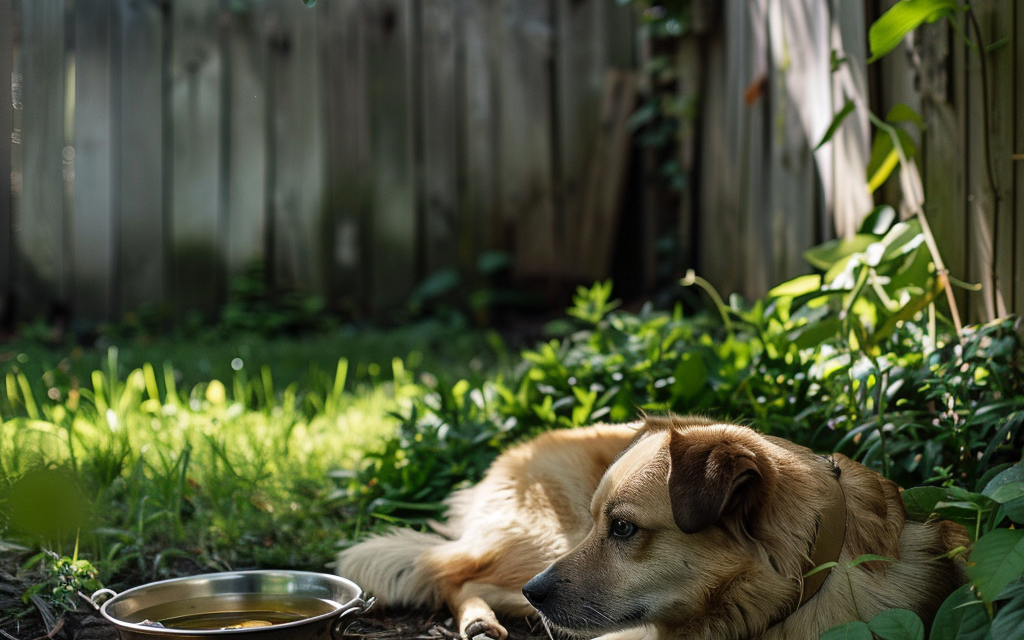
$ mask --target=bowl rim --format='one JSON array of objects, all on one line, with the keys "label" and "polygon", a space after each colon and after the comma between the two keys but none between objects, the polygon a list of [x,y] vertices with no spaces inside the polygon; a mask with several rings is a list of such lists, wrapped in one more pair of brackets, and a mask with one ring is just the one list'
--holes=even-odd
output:
[{"label": "bowl rim", "polygon": [[[350,580],[338,575],[308,571],[267,569],[229,571],[193,575],[156,581],[130,588],[107,599],[100,607],[100,613],[107,620],[120,628],[153,635],[188,636],[212,636],[266,632],[270,630],[285,630],[341,616],[363,605],[361,588]],[[351,588],[355,594],[351,600],[339,604],[333,610],[319,615],[288,622],[268,626],[237,629],[179,629],[168,627],[157,627],[130,622],[117,618],[107,611],[108,606],[117,601],[123,601],[143,590],[163,585],[186,582],[194,580],[223,578],[227,577],[263,574],[269,575],[312,576],[337,582]]]}]

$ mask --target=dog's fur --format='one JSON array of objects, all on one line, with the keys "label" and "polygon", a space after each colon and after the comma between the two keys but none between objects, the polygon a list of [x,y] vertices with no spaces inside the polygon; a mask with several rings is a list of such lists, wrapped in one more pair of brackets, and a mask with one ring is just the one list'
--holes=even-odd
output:
[{"label": "dog's fur", "polygon": [[[868,620],[884,608],[912,609],[928,623],[945,597],[965,580],[961,561],[945,555],[968,540],[962,527],[948,521],[906,522],[897,485],[841,455],[826,459],[786,440],[760,435],[751,429],[702,418],[648,418],[645,422],[549,432],[501,454],[480,483],[450,496],[448,522],[435,534],[398,529],[355,545],[340,554],[336,569],[387,604],[437,608],[448,605],[464,638],[482,634],[504,639],[506,632],[494,615],[526,615],[534,611],[522,589],[550,625],[577,635],[616,633],[620,638],[813,639],[831,627],[851,620]],[[839,562],[816,593],[800,605],[803,576],[808,569],[830,495],[845,496],[846,524]],[[844,566],[862,554],[876,554],[897,560]]]}]

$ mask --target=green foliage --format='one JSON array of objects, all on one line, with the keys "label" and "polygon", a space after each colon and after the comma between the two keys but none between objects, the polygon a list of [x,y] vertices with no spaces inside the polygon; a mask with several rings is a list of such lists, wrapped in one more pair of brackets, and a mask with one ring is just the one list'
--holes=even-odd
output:
[{"label": "green foliage", "polygon": [[681,96],[676,88],[678,45],[682,37],[692,33],[694,27],[693,0],[618,0],[619,4],[634,6],[651,45],[644,70],[649,80],[649,90],[627,122],[637,144],[651,151],[655,166],[652,177],[670,192],[683,192],[687,187],[687,177],[679,161],[679,134],[682,122],[696,119],[698,104],[696,96]]},{"label": "green foliage", "polygon": [[254,261],[247,266],[244,273],[231,281],[228,300],[222,310],[218,328],[221,334],[232,334],[238,332],[250,332],[265,336],[317,332],[331,328],[334,321],[325,313],[326,305],[322,297],[306,294],[291,288],[269,286],[263,261]]},{"label": "green foliage", "polygon": [[885,640],[925,640],[924,624],[916,614],[908,610],[902,609],[891,609],[880,612],[869,622],[856,621],[844,624],[829,631],[821,636],[821,640],[830,640],[857,639],[872,640],[878,638]]},{"label": "green foliage", "polygon": [[930,636],[931,640],[979,639],[987,637],[1004,638],[1019,637],[1024,627],[1024,529],[1007,527],[1024,525],[1024,462],[1013,466],[1001,465],[993,468],[980,480],[981,492],[973,492],[957,487],[919,487],[903,492],[909,516],[921,518],[935,515],[962,522],[975,540],[967,556],[967,571],[971,581],[949,596],[937,612]]},{"label": "green foliage", "polygon": [[98,571],[89,560],[78,559],[77,546],[73,557],[61,556],[51,551],[45,551],[41,554],[45,567],[45,580],[30,587],[22,597],[27,604],[34,596],[42,596],[58,617],[77,608],[79,601],[79,593],[88,594],[102,587],[98,577]]},{"label": "green foliage", "polygon": [[[802,442],[820,450],[842,450],[907,486],[924,483],[971,484],[994,465],[1019,460],[1024,414],[1024,378],[1018,362],[1024,345],[1012,319],[969,329],[958,342],[926,308],[934,295],[934,274],[914,222],[895,224],[880,210],[852,244],[831,243],[807,253],[827,273],[802,277],[778,287],[767,298],[747,307],[738,297],[718,310],[727,324],[717,324],[708,316],[685,317],[680,309],[664,313],[648,306],[636,314],[615,311],[608,282],[580,289],[568,314],[578,322],[565,338],[552,340],[522,352],[522,362],[513,372],[479,383],[434,384],[425,394],[412,396],[408,410],[399,413],[403,430],[351,484],[365,504],[410,504],[426,498],[429,517],[438,514],[438,502],[457,480],[476,480],[501,447],[543,429],[633,419],[640,411],[685,413],[704,412],[756,424],[762,430]],[[392,518],[400,508],[385,511]]]},{"label": "green foliage", "polygon": [[898,45],[906,35],[924,23],[933,22],[943,17],[948,17],[957,10],[957,0],[901,0],[896,3],[869,28],[869,43],[871,54],[870,62],[874,62],[888,53]]}]

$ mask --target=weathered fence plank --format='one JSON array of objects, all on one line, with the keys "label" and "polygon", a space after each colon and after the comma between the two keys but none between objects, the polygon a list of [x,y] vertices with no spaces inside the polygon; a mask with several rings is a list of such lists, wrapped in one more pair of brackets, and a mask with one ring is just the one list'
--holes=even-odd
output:
[{"label": "weathered fence plank", "polygon": [[996,77],[1010,77],[1011,61],[1011,48],[1003,45],[987,51],[987,45],[1001,41],[1008,42],[1009,22],[1003,18],[1009,15],[1009,7],[1001,0],[971,3],[965,31],[975,46],[967,49],[967,176],[968,182],[967,205],[972,243],[968,272],[972,280],[983,283],[982,295],[972,297],[972,318],[977,320],[1005,316],[1012,299],[1012,269],[1011,194],[1009,190],[1013,127],[1013,83],[996,82]]},{"label": "weathered fence plank", "polygon": [[[798,2],[769,3],[769,37],[773,58],[771,84],[781,93],[772,100],[772,112],[769,120],[772,124],[770,177],[772,232],[774,240],[766,250],[772,258],[767,265],[749,265],[749,275],[755,279],[753,292],[767,291],[774,284],[809,270],[802,252],[824,238],[819,223],[823,206],[820,181],[815,176],[819,168],[830,171],[832,166],[816,167],[811,151],[841,106],[834,105],[830,85],[831,33],[834,22],[829,6],[816,0],[803,0]],[[757,281],[758,276],[767,276],[763,281]]]},{"label": "weathered fence plank", "polygon": [[324,45],[327,59],[325,95],[328,115],[328,178],[330,210],[333,216],[333,259],[331,296],[333,300],[348,300],[346,306],[350,311],[366,304],[368,289],[366,262],[369,240],[369,146],[367,102],[367,78],[365,68],[365,6],[362,0],[323,4],[327,13]]},{"label": "weathered fence plank", "polygon": [[21,28],[21,122],[22,164],[21,209],[14,222],[18,232],[14,251],[18,301],[21,313],[29,317],[50,313],[55,305],[66,302],[69,292],[67,252],[69,240],[65,222],[65,184],[63,156],[65,148],[65,9],[63,0],[46,2],[24,2],[20,4],[22,21]]},{"label": "weathered fence plank", "polygon": [[[835,114],[851,99],[856,110],[848,116],[829,144],[831,156],[828,162],[821,162],[820,154],[824,147],[817,152],[819,172],[830,174],[830,183],[826,190],[816,241],[824,241],[833,231],[839,236],[849,236],[857,231],[865,215],[872,209],[873,201],[868,189],[866,171],[870,156],[869,99],[867,61],[867,26],[864,21],[865,11],[863,0],[849,0],[842,3],[833,3],[830,45],[837,58],[845,60],[831,75],[832,89],[832,110]],[[816,146],[823,132],[819,129],[815,134],[820,137],[809,142]]]},{"label": "weathered fence plank", "polygon": [[[487,249],[508,249],[519,281],[557,284],[607,273],[602,263],[579,269],[600,243],[614,242],[615,180],[624,161],[621,100],[602,126],[600,107],[607,69],[634,66],[632,8],[607,0],[351,0],[308,7],[292,0],[266,0],[254,3],[152,0],[0,2],[0,23],[17,22],[18,44],[0,32],[0,78],[13,63],[14,92],[6,94],[26,109],[0,109],[0,129],[13,131],[0,146],[0,184],[11,196],[0,207],[0,299],[16,289],[22,318],[62,312],[66,301],[82,316],[109,317],[169,302],[182,315],[192,308],[212,312],[223,299],[228,280],[253,259],[264,258],[276,283],[328,295],[334,308],[376,313],[402,306],[418,278],[452,265],[473,280],[476,258]],[[678,84],[684,96],[703,86],[699,124],[682,144],[698,151],[696,209],[679,211],[682,244],[696,251],[674,264],[696,265],[720,290],[754,296],[805,269],[802,251],[837,230],[848,234],[872,205],[863,183],[867,143],[864,2],[732,0],[699,8],[722,17],[682,46],[679,55],[700,58]],[[880,116],[898,101],[919,108],[928,125],[920,143],[927,213],[952,275],[986,284],[984,293],[964,295],[974,322],[1024,307],[1022,154],[1020,8],[1011,0],[980,0],[958,14],[960,34],[988,45],[981,54],[941,22],[924,27],[874,69],[874,105]],[[664,229],[665,202],[636,193],[630,211],[632,272],[652,283],[655,230]],[[810,153],[834,113],[850,98],[858,106],[827,146]],[[894,202],[901,196],[895,179],[876,198]],[[64,101],[73,76],[76,101]],[[76,67],[64,67],[72,43]],[[839,70],[829,74],[834,49]],[[869,5],[883,11],[895,0]]]},{"label": "weathered fence plank", "polygon": [[73,159],[74,183],[71,243],[72,247],[71,304],[85,320],[96,321],[111,317],[116,299],[115,270],[117,231],[114,218],[113,168],[112,73],[112,5],[106,0],[77,0],[75,15],[75,94]]},{"label": "weathered fence plank", "polygon": [[588,209],[586,198],[588,183],[599,133],[602,127],[602,99],[606,92],[605,74],[607,53],[604,35],[604,23],[607,3],[603,0],[556,0],[553,18],[555,28],[554,65],[555,117],[554,138],[554,204],[561,213],[558,232],[565,244],[561,254],[567,276],[574,278],[589,272],[580,263],[584,256],[577,250],[587,243],[578,242],[595,212]]},{"label": "weathered fence plank", "polygon": [[221,247],[222,95],[221,88],[222,62],[218,5],[204,0],[182,0],[172,4],[173,38],[170,79],[172,131],[170,232],[171,236],[171,298],[177,310],[197,309],[209,313],[216,309],[223,285]]},{"label": "weathered fence plank", "polygon": [[[923,37],[923,29],[915,32],[888,55],[873,64],[873,71],[878,78],[872,106],[879,117],[885,119],[896,104],[904,104],[920,114],[922,97],[914,78],[918,73],[914,63],[914,50],[921,45],[917,42]],[[881,202],[899,205],[902,199],[901,184],[896,171],[875,193]],[[902,123],[896,125],[906,133],[917,147],[921,149],[923,136],[917,127]],[[879,8],[880,13],[886,11],[900,0],[884,0]],[[905,209],[900,211],[905,217],[912,212]]]},{"label": "weathered fence plank", "polygon": [[459,224],[463,231],[460,237],[460,257],[467,263],[485,250],[505,248],[503,222],[500,217],[498,196],[499,114],[497,72],[500,49],[493,46],[500,34],[500,0],[456,0],[462,46],[461,51],[457,51],[458,85],[457,89],[462,105],[459,112],[458,143],[462,156],[458,171],[464,186],[460,191]]},{"label": "weathered fence plank", "polygon": [[371,0],[368,4],[366,39],[366,56],[371,174],[370,184],[372,189],[369,268],[371,285],[369,302],[371,309],[393,308],[407,299],[416,278],[416,192],[414,161],[411,39],[412,0]]},{"label": "weathered fence plank", "polygon": [[[13,55],[7,55],[7,51],[13,53],[13,30],[15,26],[15,17],[11,0],[0,0],[0,26],[0,45],[0,89],[0,327],[11,319],[11,301],[10,296],[14,282],[13,250],[14,246],[12,163],[14,133],[14,97],[12,92],[13,80],[12,75]],[[7,78],[12,78],[12,82],[8,82]]]},{"label": "weathered fence plank", "polygon": [[1012,19],[1012,11],[1018,0],[997,0],[988,4],[979,15],[987,58],[987,73],[986,82],[989,93],[988,130],[984,132],[984,139],[989,141],[988,156],[991,166],[993,183],[988,185],[994,199],[994,264],[998,273],[994,287],[996,317],[1002,317],[1013,311],[1015,305],[1014,294],[1015,262],[1013,253],[1024,248],[1014,244],[1015,236],[1014,230],[1015,220],[1013,180],[1014,174],[1013,160],[1015,131],[1020,121],[1017,106],[1016,86],[1019,82],[1020,69],[1016,67],[1013,48],[1015,34]]},{"label": "weathered fence plank", "polygon": [[503,224],[511,231],[514,254],[514,270],[519,277],[549,277],[557,274],[562,267],[556,256],[562,241],[554,204],[552,131],[553,125],[551,63],[554,36],[549,4],[539,2],[524,3],[518,0],[501,0],[500,38],[490,43],[501,53],[498,60],[499,112],[499,188]]},{"label": "weathered fence plank", "polygon": [[[566,268],[567,275],[581,282],[589,283],[607,276],[611,270],[613,253],[618,233],[624,188],[629,161],[632,138],[626,124],[636,105],[636,76],[632,71],[614,70],[607,71],[604,95],[594,144],[588,160],[584,185],[580,188],[579,207],[581,214],[575,219],[566,236],[566,254],[572,262]],[[653,244],[648,244],[648,248],[653,250]]]},{"label": "weathered fence plank", "polygon": [[458,165],[459,143],[457,128],[459,114],[456,84],[456,67],[457,49],[455,4],[449,0],[421,0],[419,25],[421,50],[417,58],[418,92],[421,96],[419,113],[422,142],[420,150],[421,184],[422,258],[424,273],[428,274],[443,268],[472,267],[459,261],[460,233],[470,230],[459,227]]},{"label": "weathered fence plank", "polygon": [[[922,140],[922,174],[926,197],[923,207],[944,262],[951,275],[962,280],[967,278],[966,261],[967,217],[961,213],[966,200],[964,175],[959,169],[959,162],[964,156],[964,131],[958,115],[958,104],[949,102],[952,87],[958,86],[958,80],[962,78],[962,51],[955,43],[951,50],[950,29],[949,24],[943,21],[922,27],[917,40],[922,62],[918,75],[921,99],[921,114],[925,121],[927,133]],[[966,309],[966,294],[960,289],[956,289],[957,305]]]},{"label": "weathered fence plank", "polygon": [[751,22],[750,13],[756,10],[763,16],[763,2],[752,3],[728,2],[722,7],[723,17],[721,29],[708,38],[706,72],[709,78],[724,79],[717,82],[708,82],[702,110],[704,114],[701,171],[703,182],[700,188],[704,214],[697,224],[696,258],[702,274],[721,291],[744,292],[744,263],[748,260],[760,260],[760,246],[746,243],[747,187],[752,184],[749,163],[755,164],[750,152],[762,138],[752,129],[765,106],[768,95],[759,95],[749,108],[744,101],[745,89],[767,81],[766,53],[764,37]]},{"label": "weathered fence plank", "polygon": [[320,60],[317,36],[318,14],[301,3],[288,3],[277,6],[279,29],[277,46],[272,49],[275,102],[272,114],[274,128],[270,135],[275,136],[273,163],[275,192],[269,196],[275,199],[275,279],[282,285],[309,293],[322,293],[325,288],[324,275],[330,250],[329,217],[325,212],[324,187],[324,131],[320,76]]},{"label": "weathered fence plank", "polygon": [[1014,312],[1019,315],[1024,314],[1024,83],[1018,79],[1024,72],[1024,9],[1019,2],[1013,2],[1012,6],[1013,28],[1012,43],[1013,57],[1013,74],[1018,81],[1014,83],[1016,93],[1014,103],[1015,112],[1014,147],[1011,159],[1013,166],[1013,194],[1014,236],[1013,240],[1014,252],[1014,262],[1012,271],[1014,282]]},{"label": "weathered fence plank", "polygon": [[[264,187],[268,170],[267,121],[274,116],[268,113],[265,79],[269,60],[267,22],[270,18],[266,3],[258,3],[228,14],[229,26],[222,47],[224,59],[224,93],[227,134],[226,161],[226,188],[225,259],[228,277],[237,277],[255,260],[263,256],[264,246],[266,194]],[[269,91],[277,91],[277,87],[271,87]]]},{"label": "weathered fence plank", "polygon": [[167,56],[170,43],[166,37],[164,19],[159,0],[119,0],[116,4],[116,24],[117,58],[114,62],[115,94],[113,99],[117,126],[113,183],[119,228],[117,240],[117,275],[120,291],[119,307],[111,317],[118,318],[124,312],[152,309],[166,302],[167,262],[167,238],[165,223],[167,213],[168,184],[165,180],[164,139],[169,122],[165,108],[164,91]]}]

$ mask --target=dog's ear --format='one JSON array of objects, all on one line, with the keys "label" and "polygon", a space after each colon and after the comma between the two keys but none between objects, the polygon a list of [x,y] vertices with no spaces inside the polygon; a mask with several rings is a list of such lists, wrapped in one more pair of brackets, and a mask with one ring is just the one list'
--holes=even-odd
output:
[{"label": "dog's ear", "polygon": [[672,512],[677,525],[684,533],[695,533],[719,521],[727,509],[738,506],[741,498],[761,479],[755,453],[740,443],[732,440],[717,439],[710,441],[692,437],[673,430],[669,440],[670,467],[668,483]]}]

